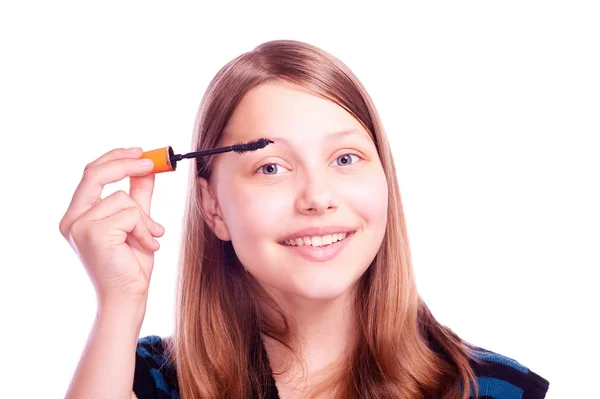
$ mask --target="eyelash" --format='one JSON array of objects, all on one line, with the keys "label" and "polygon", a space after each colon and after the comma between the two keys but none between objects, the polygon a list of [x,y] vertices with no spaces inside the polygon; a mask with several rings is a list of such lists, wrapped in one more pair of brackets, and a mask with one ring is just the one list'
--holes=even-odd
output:
[{"label": "eyelash", "polygon": [[[355,162],[348,165],[352,165],[363,159],[359,155],[352,153],[345,153],[343,154],[339,155],[334,162],[341,158],[342,157],[346,156],[355,157],[359,159]],[[256,173],[263,174],[269,176],[271,176],[271,174],[264,173],[260,173],[260,172],[263,168],[267,166],[273,165],[282,166],[278,164],[273,162],[269,162],[271,163],[266,163],[257,168]],[[347,166],[345,165],[337,165],[340,166]]]}]

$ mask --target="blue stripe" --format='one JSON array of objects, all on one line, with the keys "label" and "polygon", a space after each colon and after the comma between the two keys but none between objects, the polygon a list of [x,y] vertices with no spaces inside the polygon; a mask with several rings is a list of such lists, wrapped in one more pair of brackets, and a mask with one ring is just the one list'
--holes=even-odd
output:
[{"label": "blue stripe", "polygon": [[[160,336],[154,335],[150,336],[139,338],[137,344],[136,351],[140,356],[145,357],[150,357],[154,359],[158,362],[164,361],[164,357],[163,353],[155,353],[159,349],[158,345],[161,340]],[[150,350],[154,350],[151,352]]]},{"label": "blue stripe", "polygon": [[[479,389],[479,396],[490,396],[494,398],[509,399],[522,399],[524,390],[506,381],[495,378],[487,377],[477,377],[477,381]],[[470,395],[473,396],[474,392],[473,387],[471,387]]]},{"label": "blue stripe", "polygon": [[167,384],[162,373],[156,369],[151,369],[150,372],[151,373],[156,385],[156,387],[160,389],[169,395],[169,397],[174,399],[179,397],[179,393],[171,386]]},{"label": "blue stripe", "polygon": [[529,374],[529,369],[518,362],[512,359],[502,355],[493,352],[487,351],[477,351],[474,355],[478,358],[486,361],[504,365],[511,367],[519,371],[524,374]]},{"label": "blue stripe", "polygon": [[152,354],[145,348],[141,346],[139,346],[136,350],[136,351],[140,356],[145,357],[152,357]]}]

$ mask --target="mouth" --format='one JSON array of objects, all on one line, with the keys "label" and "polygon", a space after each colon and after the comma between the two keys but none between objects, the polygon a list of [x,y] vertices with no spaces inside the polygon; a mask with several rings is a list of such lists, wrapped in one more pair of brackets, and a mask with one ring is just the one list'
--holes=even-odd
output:
[{"label": "mouth", "polygon": [[298,237],[298,238],[283,240],[285,241],[279,243],[292,254],[300,257],[311,262],[325,262],[330,261],[337,257],[352,239],[357,231],[348,231],[346,232],[332,233],[323,235]]},{"label": "mouth", "polygon": [[294,247],[308,246],[315,247],[326,247],[342,241],[346,239],[350,235],[354,234],[354,230],[349,232],[344,232],[328,234],[324,235],[310,236],[301,237],[293,239],[285,240],[280,244]]}]

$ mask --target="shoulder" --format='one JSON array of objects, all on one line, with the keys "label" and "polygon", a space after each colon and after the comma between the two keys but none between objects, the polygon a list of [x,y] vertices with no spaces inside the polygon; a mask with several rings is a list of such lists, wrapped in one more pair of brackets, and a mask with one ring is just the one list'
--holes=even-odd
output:
[{"label": "shoulder", "polygon": [[135,356],[135,367],[133,391],[139,399],[175,399],[179,398],[176,373],[167,353],[164,339],[156,335],[149,335],[138,339]]},{"label": "shoulder", "polygon": [[549,387],[549,381],[542,377],[512,358],[478,347],[474,347],[473,352],[471,365],[476,375],[479,391],[479,398],[510,399],[544,399]]}]

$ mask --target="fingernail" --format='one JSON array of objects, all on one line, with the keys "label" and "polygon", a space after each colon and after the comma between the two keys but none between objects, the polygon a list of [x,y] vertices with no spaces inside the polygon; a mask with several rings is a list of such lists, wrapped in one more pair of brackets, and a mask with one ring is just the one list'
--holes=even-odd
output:
[{"label": "fingernail", "polygon": [[143,158],[138,161],[141,166],[146,167],[153,165],[153,161],[151,159]]},{"label": "fingernail", "polygon": [[142,149],[139,147],[130,147],[132,148],[128,148],[127,151],[134,154],[140,152],[141,152]]},{"label": "fingernail", "polygon": [[156,227],[160,229],[160,230],[164,230],[164,228],[160,223],[156,222],[155,223]]}]

